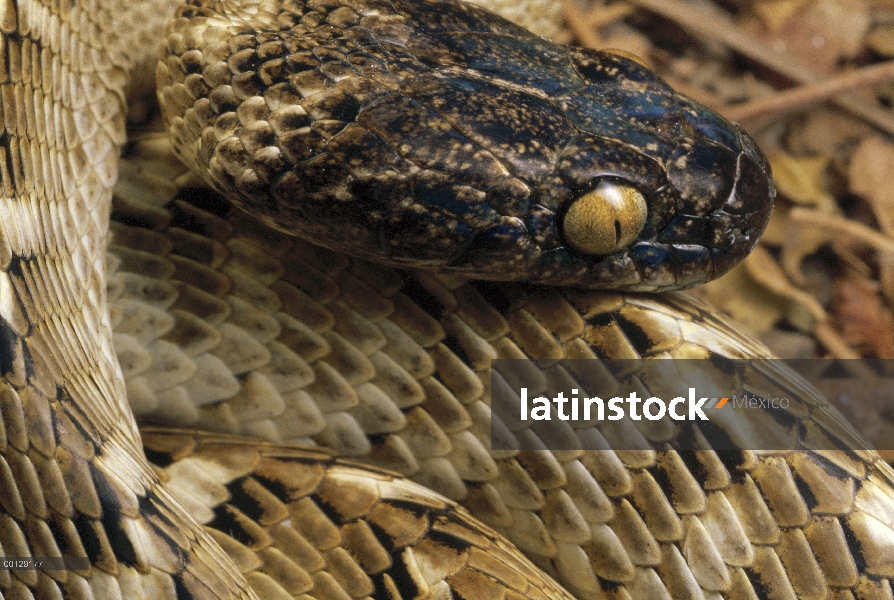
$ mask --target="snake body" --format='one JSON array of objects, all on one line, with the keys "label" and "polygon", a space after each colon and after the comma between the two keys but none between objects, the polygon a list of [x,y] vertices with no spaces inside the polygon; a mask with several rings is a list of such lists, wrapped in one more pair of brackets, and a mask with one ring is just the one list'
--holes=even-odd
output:
[{"label": "snake body", "polygon": [[[6,556],[89,556],[89,571],[1,571],[3,597],[307,597],[567,598],[552,575],[580,597],[890,598],[894,566],[894,473],[871,452],[677,453],[661,431],[641,432],[654,449],[626,452],[487,452],[481,427],[490,417],[484,370],[498,356],[564,357],[759,356],[766,352],[719,317],[682,296],[637,296],[516,284],[465,283],[452,277],[398,271],[290,239],[236,212],[211,191],[175,190],[150,171],[171,172],[171,161],[144,142],[133,145],[143,162],[125,164],[114,210],[113,278],[108,289],[103,256],[118,150],[123,140],[123,91],[127,67],[137,62],[123,26],[145,7],[6,1],[0,14],[4,34],[2,203],[0,225],[0,353],[2,430],[0,543]],[[195,426],[333,447],[337,453],[391,469],[374,471],[323,452],[188,430],[146,430],[142,439],[155,466],[148,464],[125,397],[141,400],[143,417],[158,422],[171,417],[169,408],[153,412],[152,401],[165,398],[185,414],[192,405]],[[824,403],[790,374],[770,373],[767,379],[799,400],[788,431],[820,431],[843,441],[853,436]],[[469,512],[435,493],[398,478],[397,470],[465,504]],[[747,156],[760,172],[759,155],[743,146],[733,157]],[[529,559],[496,534],[506,533]],[[110,317],[105,290],[117,301]]]}]

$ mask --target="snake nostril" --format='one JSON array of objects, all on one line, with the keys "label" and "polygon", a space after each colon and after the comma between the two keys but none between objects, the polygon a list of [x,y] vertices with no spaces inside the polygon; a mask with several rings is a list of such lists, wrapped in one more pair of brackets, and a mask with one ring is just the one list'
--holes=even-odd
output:
[{"label": "snake nostril", "polygon": [[563,217],[562,229],[566,243],[578,252],[591,255],[603,255],[612,253],[625,247],[635,240],[645,225],[648,211],[644,195],[629,184],[608,180],[601,180],[596,187],[575,199]]}]

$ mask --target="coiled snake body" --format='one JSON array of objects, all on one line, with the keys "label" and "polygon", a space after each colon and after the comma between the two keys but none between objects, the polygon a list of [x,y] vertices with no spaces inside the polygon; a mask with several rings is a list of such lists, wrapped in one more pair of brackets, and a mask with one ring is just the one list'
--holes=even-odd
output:
[{"label": "coiled snake body", "polygon": [[[139,138],[131,147],[111,212],[111,187],[122,142],[126,69],[138,61],[131,39],[136,21],[150,25],[162,17],[157,9],[99,3],[4,2],[0,11],[4,57],[0,211],[0,543],[6,556],[88,556],[90,569],[80,571],[0,570],[3,597],[250,597],[374,598],[568,598],[553,576],[580,598],[891,598],[894,577],[894,474],[872,452],[676,453],[660,431],[642,431],[653,450],[489,452],[484,442],[490,416],[485,372],[490,358],[764,356],[767,353],[706,308],[683,297],[604,293],[526,284],[467,283],[453,275],[409,272],[365,262],[363,255],[404,265],[419,245],[424,259],[437,269],[479,273],[500,262],[547,282],[594,284],[611,274],[646,291],[696,283],[696,275],[724,270],[754,242],[770,209],[759,203],[771,194],[761,157],[747,137],[668,91],[631,63],[609,56],[568,51],[597,80],[605,103],[633,101],[624,121],[599,113],[633,145],[621,144],[581,114],[570,120],[585,132],[503,149],[486,129],[533,131],[552,114],[547,98],[569,109],[568,90],[548,89],[531,58],[520,76],[535,74],[523,86],[487,69],[493,27],[508,32],[495,45],[514,55],[543,43],[476,11],[436,3],[256,3],[241,11],[259,18],[269,32],[218,39],[221,18],[200,5],[185,9],[172,27],[161,78],[170,82],[167,111],[177,143],[198,149],[187,162],[207,164],[214,187],[235,189],[237,202],[258,201],[329,247],[338,244],[331,227],[351,232],[346,249],[361,259],[295,241],[232,209],[212,192],[189,187],[178,192],[160,175],[181,174],[155,137]],[[622,200],[608,247],[567,250],[574,203],[598,191],[592,176],[635,189],[648,201]],[[852,435],[825,404],[789,374],[768,375],[794,400],[791,431],[822,431],[846,440]],[[412,52],[406,22],[420,23],[418,32],[439,36],[436,24],[478,33],[444,39],[475,62],[463,82],[456,64],[433,82],[423,43]],[[498,82],[497,95],[515,95],[532,128],[518,127],[480,88]],[[315,31],[313,48],[288,48],[270,32],[282,24]],[[372,470],[314,449],[234,438],[235,433],[330,447],[337,453],[391,470]],[[391,138],[401,124],[393,120],[363,120],[361,106],[389,114],[400,105],[408,123],[405,142]],[[464,119],[455,109],[460,97],[491,109],[492,119]],[[352,77],[341,65],[367,69],[382,88],[350,87]],[[277,182],[301,187],[309,205],[283,205]],[[142,443],[127,398],[144,420],[193,428],[143,430]],[[110,212],[116,217],[107,284],[104,251]],[[363,46],[364,62],[349,62],[341,37]],[[433,118],[413,120],[414,105],[438,108],[444,127]],[[280,162],[280,155],[316,151],[300,158],[301,172]],[[465,508],[397,476],[394,470],[459,501]],[[456,179],[456,165],[469,163],[479,180]],[[255,86],[266,77],[279,94],[266,100]],[[399,68],[380,68],[387,51]],[[403,195],[387,195],[381,189],[396,187]]]}]

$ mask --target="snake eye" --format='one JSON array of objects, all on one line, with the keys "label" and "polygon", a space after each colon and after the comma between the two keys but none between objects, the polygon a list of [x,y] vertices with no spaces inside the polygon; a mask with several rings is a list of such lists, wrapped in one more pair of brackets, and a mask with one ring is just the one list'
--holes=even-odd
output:
[{"label": "snake eye", "polygon": [[591,255],[603,255],[612,253],[629,245],[642,231],[647,219],[647,206],[644,196],[636,189],[629,185],[603,179],[597,186],[574,201],[565,214],[562,226],[566,243],[579,252]]}]

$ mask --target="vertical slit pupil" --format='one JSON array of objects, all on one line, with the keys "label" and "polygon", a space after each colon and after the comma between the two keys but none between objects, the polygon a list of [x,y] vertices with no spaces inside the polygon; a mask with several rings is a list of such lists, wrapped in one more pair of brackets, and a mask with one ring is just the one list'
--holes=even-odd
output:
[{"label": "vertical slit pupil", "polygon": [[618,243],[621,237],[621,225],[619,221],[615,219],[614,224],[615,231],[616,237],[616,243]]}]

